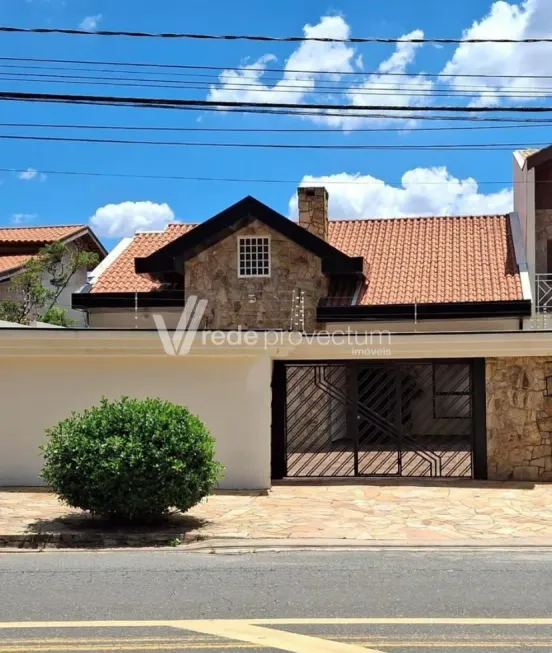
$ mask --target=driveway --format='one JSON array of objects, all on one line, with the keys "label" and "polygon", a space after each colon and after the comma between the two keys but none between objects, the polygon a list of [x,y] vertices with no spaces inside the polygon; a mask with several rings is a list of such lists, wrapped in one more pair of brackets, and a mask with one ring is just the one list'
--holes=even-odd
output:
[{"label": "driveway", "polygon": [[[401,544],[453,544],[463,542],[490,544],[505,541],[518,544],[552,544],[552,484],[510,483],[467,483],[382,483],[314,485],[277,485],[268,493],[217,493],[201,503],[184,516],[175,516],[166,527],[159,529],[134,529],[125,542],[134,545],[188,542],[210,538],[263,540],[272,539],[383,541]],[[61,536],[67,546],[91,538],[106,546],[122,544],[120,531],[105,530],[103,525],[62,504],[51,494],[44,491],[0,491],[0,545],[9,546],[51,541],[53,545]]]}]

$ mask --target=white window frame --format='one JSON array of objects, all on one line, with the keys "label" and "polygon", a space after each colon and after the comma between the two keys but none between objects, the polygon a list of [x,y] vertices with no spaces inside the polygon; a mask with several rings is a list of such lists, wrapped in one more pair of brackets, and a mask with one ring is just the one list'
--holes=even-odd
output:
[{"label": "white window frame", "polygon": [[[271,278],[271,237],[268,235],[260,235],[242,236],[238,236],[237,257],[237,263],[238,277],[246,279],[257,278]],[[261,240],[259,239],[268,240],[268,273],[258,274],[260,273],[252,274],[242,274],[241,269],[241,245],[242,241]]]}]

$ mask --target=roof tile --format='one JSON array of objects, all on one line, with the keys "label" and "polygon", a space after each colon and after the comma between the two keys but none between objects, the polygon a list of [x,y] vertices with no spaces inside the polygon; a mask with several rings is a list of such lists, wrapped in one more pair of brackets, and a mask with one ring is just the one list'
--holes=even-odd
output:
[{"label": "roof tile", "polygon": [[[518,300],[522,298],[520,277],[515,257],[508,215],[490,215],[486,216],[399,218],[342,220],[331,220],[329,226],[329,243],[351,256],[363,256],[368,263],[369,271],[367,286],[360,303],[367,305]],[[194,228],[196,224],[170,224],[164,232],[145,232],[136,234],[132,242],[100,277],[91,292],[142,292],[158,289],[160,284],[134,272],[134,258],[148,255]]]},{"label": "roof tile", "polygon": [[19,268],[26,264],[29,260],[33,258],[33,255],[5,255],[7,256],[0,255],[0,273],[2,273],[15,269]]},{"label": "roof tile", "polygon": [[62,238],[65,238],[86,228],[86,224],[78,225],[63,225],[59,226],[29,227],[0,227],[0,243],[52,243]]},{"label": "roof tile", "polygon": [[147,256],[172,241],[194,228],[195,224],[174,223],[169,225],[164,232],[138,232],[131,243],[112,264],[99,277],[91,292],[95,293],[108,292],[145,292],[158,289],[160,284],[144,276],[136,274],[134,264],[135,258]]},{"label": "roof tile", "polygon": [[351,256],[362,256],[370,263],[370,272],[366,289],[360,303],[366,305],[515,300],[522,298],[520,277],[515,257],[508,215],[487,216],[399,218],[331,221],[329,227],[329,242]]}]

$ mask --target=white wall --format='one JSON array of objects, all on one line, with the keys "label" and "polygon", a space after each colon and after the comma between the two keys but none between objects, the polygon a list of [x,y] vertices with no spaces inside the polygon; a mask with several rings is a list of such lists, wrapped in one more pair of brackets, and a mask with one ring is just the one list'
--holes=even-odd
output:
[{"label": "white wall", "polygon": [[146,308],[135,311],[132,309],[90,309],[88,315],[89,327],[94,328],[123,329],[154,329],[156,328],[153,318],[153,314],[160,314],[164,317],[167,328],[172,329],[177,328],[178,322],[182,315],[183,307],[172,308],[160,310]]},{"label": "white wall", "polygon": [[140,358],[122,357],[0,357],[0,486],[34,486],[40,484],[41,458],[38,447],[45,442],[44,430],[76,411],[98,404],[101,397],[118,398],[122,395],[141,397],[161,397],[187,406],[205,422],[216,440],[217,458],[227,467],[221,487],[232,489],[257,489],[270,487],[271,363],[269,357],[172,357],[164,355]]}]

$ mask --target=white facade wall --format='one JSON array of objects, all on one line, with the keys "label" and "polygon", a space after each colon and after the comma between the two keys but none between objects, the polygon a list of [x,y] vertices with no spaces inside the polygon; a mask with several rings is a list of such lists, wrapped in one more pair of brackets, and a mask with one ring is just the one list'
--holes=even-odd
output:
[{"label": "white facade wall", "polygon": [[114,399],[124,395],[141,398],[160,397],[187,406],[204,421],[216,440],[217,459],[225,465],[225,477],[220,486],[229,489],[261,489],[270,487],[271,361],[267,356],[215,357],[172,357],[164,355],[143,357],[80,356],[36,357],[0,356],[0,486],[36,486],[42,484],[38,476],[42,463],[39,447],[46,439],[43,431],[72,413],[98,404],[102,396]]}]

